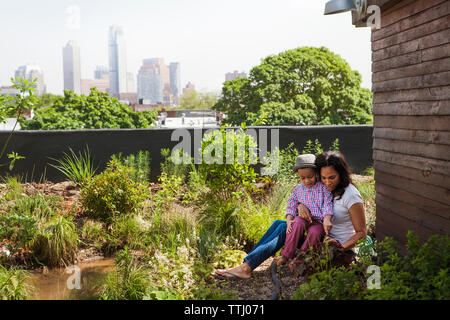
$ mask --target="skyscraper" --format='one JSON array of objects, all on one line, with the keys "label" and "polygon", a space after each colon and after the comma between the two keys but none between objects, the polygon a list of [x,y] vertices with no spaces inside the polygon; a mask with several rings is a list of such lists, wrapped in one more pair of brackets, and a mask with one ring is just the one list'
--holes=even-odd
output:
[{"label": "skyscraper", "polygon": [[169,66],[170,74],[170,87],[173,95],[176,100],[178,99],[181,93],[180,71],[180,63],[178,62],[171,62]]},{"label": "skyscraper", "polygon": [[120,93],[127,93],[127,81],[126,50],[126,46],[122,27],[116,26],[110,26],[109,31],[109,52],[110,86],[110,94],[115,97],[120,97]]},{"label": "skyscraper", "polygon": [[75,41],[69,41],[65,47],[63,47],[63,71],[64,85],[64,89],[69,90],[73,90],[76,94],[81,94],[81,80],[80,51],[79,47]]},{"label": "skyscraper", "polygon": [[19,77],[23,79],[31,80],[37,78],[36,84],[34,86],[35,90],[35,94],[40,95],[46,92],[46,88],[44,82],[44,78],[42,69],[39,66],[35,65],[24,65],[15,70],[15,78]]},{"label": "skyscraper", "polygon": [[172,101],[164,97],[172,94],[170,88],[170,75],[169,68],[164,63],[163,58],[152,58],[150,59],[144,59],[138,74],[138,99],[142,99],[147,100],[151,103],[161,103],[165,101]]}]

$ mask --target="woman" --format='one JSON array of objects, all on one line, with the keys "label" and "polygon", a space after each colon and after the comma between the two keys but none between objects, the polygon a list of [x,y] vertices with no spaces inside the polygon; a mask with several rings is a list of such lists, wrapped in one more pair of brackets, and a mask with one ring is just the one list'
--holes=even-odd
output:
[{"label": "woman", "polygon": [[[325,185],[333,194],[333,217],[331,221],[331,225],[324,226],[326,236],[325,241],[333,242],[338,245],[340,251],[346,252],[353,249],[360,239],[365,239],[367,233],[363,200],[359,192],[352,182],[350,168],[343,154],[336,151],[328,151],[317,156],[315,163],[320,173],[321,180]],[[311,218],[307,208],[303,206],[302,210],[298,212],[299,217],[307,220]],[[301,259],[296,259],[289,264],[291,271],[295,272],[295,265],[301,263]]]},{"label": "woman", "polygon": [[[327,151],[316,157],[315,164],[320,174],[321,180],[333,195],[333,211],[334,215],[331,221],[332,224],[325,228],[326,240],[338,243],[340,250],[345,251],[353,249],[358,241],[366,237],[366,233],[365,212],[362,197],[356,187],[352,184],[350,167],[342,153],[334,151]],[[246,258],[242,264],[236,267],[226,270],[216,270],[216,274],[222,277],[230,279],[249,279],[253,270],[260,264],[268,258],[273,255],[283,246],[286,235],[286,222],[281,220],[276,220]],[[311,221],[311,215],[308,209],[300,203],[298,210],[298,216],[308,221]],[[290,263],[290,268],[292,271],[298,261],[296,260]]]}]

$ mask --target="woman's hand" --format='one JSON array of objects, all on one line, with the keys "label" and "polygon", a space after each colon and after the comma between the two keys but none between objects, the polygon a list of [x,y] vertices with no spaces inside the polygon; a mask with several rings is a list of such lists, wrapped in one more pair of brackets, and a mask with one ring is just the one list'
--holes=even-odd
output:
[{"label": "woman's hand", "polygon": [[323,227],[326,235],[328,236],[329,232],[331,229],[333,225],[331,222],[332,215],[326,215],[323,222]]},{"label": "woman's hand", "polygon": [[298,215],[301,219],[302,218],[311,223],[312,222],[312,218],[310,212],[310,211],[306,206],[301,203],[298,206]]}]

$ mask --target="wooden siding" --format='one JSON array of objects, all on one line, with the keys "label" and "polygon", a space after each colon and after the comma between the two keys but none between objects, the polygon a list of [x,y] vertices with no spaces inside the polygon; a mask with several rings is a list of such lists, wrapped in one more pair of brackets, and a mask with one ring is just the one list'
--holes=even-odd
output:
[{"label": "wooden siding", "polygon": [[373,142],[373,155],[376,185],[376,234],[379,241],[390,235],[404,244],[407,231],[412,229],[424,242],[431,234],[450,234],[450,27],[450,0],[403,0],[394,4],[381,13],[381,29],[372,31],[372,82],[374,123]]}]

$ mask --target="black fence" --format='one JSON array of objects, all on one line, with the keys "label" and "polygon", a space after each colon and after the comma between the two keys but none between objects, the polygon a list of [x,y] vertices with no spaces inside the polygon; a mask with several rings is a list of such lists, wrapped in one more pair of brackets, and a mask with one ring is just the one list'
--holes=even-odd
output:
[{"label": "black fence", "polygon": [[[1,163],[6,163],[6,156],[11,150],[26,158],[17,161],[12,171],[5,166],[0,167],[0,176],[8,174],[21,176],[23,180],[39,182],[45,179],[55,182],[65,181],[65,176],[48,164],[55,162],[49,158],[61,159],[64,152],[68,153],[70,147],[76,152],[84,150],[87,144],[95,163],[99,170],[103,170],[112,155],[121,152],[124,156],[136,153],[140,150],[148,150],[151,158],[151,180],[156,181],[160,173],[160,163],[162,162],[161,149],[166,148],[172,149],[181,142],[182,138],[173,140],[175,136],[189,136],[192,154],[197,149],[202,136],[206,131],[212,129],[204,128],[169,129],[162,128],[158,129],[123,129],[32,131],[18,131],[13,134]],[[279,149],[283,149],[291,143],[300,151],[305,147],[307,141],[318,139],[325,151],[331,146],[335,139],[339,139],[339,150],[343,152],[355,173],[359,173],[366,168],[372,165],[372,139],[373,125],[352,125],[350,126],[266,127],[249,127],[250,131],[255,134],[260,148],[265,144],[268,151],[278,144]],[[0,148],[4,144],[10,132],[2,131],[0,135]],[[183,142],[190,144],[188,140]]]}]

